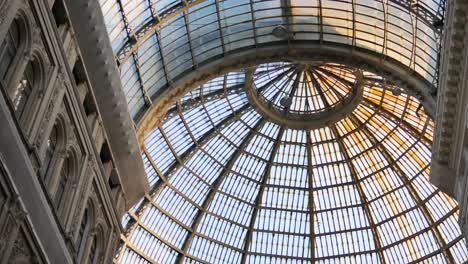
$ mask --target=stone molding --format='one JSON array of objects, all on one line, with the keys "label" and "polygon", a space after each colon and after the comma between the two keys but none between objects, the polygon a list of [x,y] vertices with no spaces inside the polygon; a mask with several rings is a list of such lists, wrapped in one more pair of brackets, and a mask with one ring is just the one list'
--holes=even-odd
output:
[{"label": "stone molding", "polygon": [[452,0],[448,2],[448,9],[446,19],[444,40],[441,55],[442,57],[440,69],[439,88],[437,102],[437,109],[435,117],[435,125],[431,174],[430,181],[451,196],[455,196],[454,187],[458,171],[458,167],[462,156],[461,147],[463,145],[465,129],[463,124],[466,120],[465,116],[468,92],[467,73],[468,75],[468,55],[466,50],[466,46],[468,42],[467,32],[468,1],[463,0]]}]

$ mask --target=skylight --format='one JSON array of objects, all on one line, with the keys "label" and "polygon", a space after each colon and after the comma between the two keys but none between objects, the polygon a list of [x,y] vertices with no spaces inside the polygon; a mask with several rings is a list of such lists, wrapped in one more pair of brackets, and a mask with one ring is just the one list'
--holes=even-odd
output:
[{"label": "skylight", "polygon": [[120,263],[312,263],[462,263],[468,259],[468,253],[458,223],[458,205],[428,182],[433,129],[430,107],[436,93],[441,27],[446,2],[433,0],[410,1],[396,0],[303,0],[224,0],[159,1],[147,0],[100,0],[131,112],[137,126],[145,124],[142,156],[152,188],[150,193],[122,219],[125,230],[115,262]]}]

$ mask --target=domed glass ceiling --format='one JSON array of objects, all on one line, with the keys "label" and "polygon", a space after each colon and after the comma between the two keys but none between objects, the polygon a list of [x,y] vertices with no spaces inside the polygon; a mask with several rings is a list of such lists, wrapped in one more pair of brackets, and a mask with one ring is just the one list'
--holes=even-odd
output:
[{"label": "domed glass ceiling", "polygon": [[362,96],[362,86],[363,78],[362,74],[358,69],[339,64],[319,62],[305,62],[289,63],[280,62],[278,63],[268,63],[259,65],[252,74],[252,83],[246,85],[247,92],[249,100],[254,107],[272,120],[282,125],[298,129],[323,127],[332,124],[352,111],[359,102]]},{"label": "domed glass ceiling", "polygon": [[355,77],[352,71],[344,65],[328,65],[277,63],[268,63],[258,67],[254,76],[254,83],[258,94],[269,104],[274,108],[292,113],[309,114],[320,112],[327,111],[351,97],[353,93]]},{"label": "domed glass ceiling", "polygon": [[[404,263],[425,261],[431,263],[463,263],[468,255],[457,221],[458,208],[454,201],[431,185],[427,180],[431,155],[433,122],[419,107],[419,102],[406,94],[394,95],[394,87],[384,79],[370,72],[363,72],[364,84],[362,98],[352,113],[332,125],[323,128],[295,130],[269,121],[250,104],[245,89],[246,78],[244,72],[232,72],[210,81],[187,94],[169,110],[161,126],[149,134],[145,142],[144,158],[152,188],[151,193],[130,211],[124,222],[126,231],[116,262],[121,263]],[[341,65],[326,65],[330,72],[341,72]],[[266,81],[276,78],[272,73]]]},{"label": "domed glass ceiling", "polygon": [[[431,185],[428,180],[433,128],[433,122],[415,98],[409,95],[436,94],[436,88],[440,40],[445,1],[433,0],[408,1],[404,0],[273,0],[269,1],[251,0],[100,0],[132,116],[137,124],[161,97],[187,76],[198,75],[201,69],[246,52],[263,53],[265,47],[287,47],[286,57],[280,60],[266,60],[225,72],[188,92],[171,106],[158,127],[149,132],[143,145],[143,156],[152,191],[129,211],[123,221],[125,229],[115,263],[464,263],[468,258],[468,253],[458,223],[458,207],[454,201]],[[369,61],[352,63],[328,59],[299,62],[286,58],[296,51],[297,45],[327,47],[334,51],[347,52],[352,61],[354,53],[362,52]],[[390,78],[392,73],[369,70],[390,61],[403,69],[407,78],[419,77],[425,81],[425,90],[400,89],[406,80]],[[292,125],[299,118],[308,122],[333,116],[311,127]]]},{"label": "domed glass ceiling", "polygon": [[[140,120],[147,109],[151,107],[151,101],[175,82],[195,70],[213,61],[241,51],[257,49],[267,46],[280,45],[309,44],[313,43],[339,46],[350,54],[359,50],[365,51],[369,55],[376,55],[381,61],[395,61],[408,68],[410,74],[421,76],[427,80],[429,87],[436,83],[442,19],[446,0],[358,0],[352,1],[334,0],[126,0],[100,0],[111,42],[121,69],[122,79],[130,110],[136,121]],[[272,32],[277,31],[278,25],[287,30],[288,39]]]}]

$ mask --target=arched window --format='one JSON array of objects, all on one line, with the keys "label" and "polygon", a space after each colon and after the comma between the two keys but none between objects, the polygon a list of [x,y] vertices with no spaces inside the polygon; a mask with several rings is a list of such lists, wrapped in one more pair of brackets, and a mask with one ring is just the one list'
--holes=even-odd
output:
[{"label": "arched window", "polygon": [[44,160],[43,166],[41,168],[40,174],[44,182],[46,182],[47,176],[50,172],[51,168],[51,163],[54,155],[57,148],[58,142],[58,129],[57,125],[54,125],[50,133],[47,143]]},{"label": "arched window", "polygon": [[24,110],[25,110],[32,93],[35,83],[35,70],[33,65],[34,61],[28,62],[28,64],[24,72],[23,76],[17,85],[15,93],[13,97],[13,102],[15,113],[20,120],[24,114]]},{"label": "arched window", "polygon": [[71,163],[70,158],[66,158],[63,163],[60,173],[59,178],[57,189],[54,196],[54,200],[55,208],[59,211],[61,210],[65,201],[64,196],[67,185],[69,179],[70,171],[70,167]]},{"label": "arched window", "polygon": [[3,41],[0,47],[0,79],[3,81],[6,77],[8,72],[12,65],[17,53],[18,47],[20,41],[19,28],[18,21],[14,20]]},{"label": "arched window", "polygon": [[97,241],[96,235],[92,238],[90,249],[88,257],[88,264],[93,264],[97,263],[98,256],[98,252]]},{"label": "arched window", "polygon": [[86,242],[88,237],[89,231],[91,225],[92,213],[91,213],[89,208],[86,208],[83,214],[83,215],[79,230],[77,242],[78,242],[78,260],[80,260],[84,259],[83,256],[86,246]]}]

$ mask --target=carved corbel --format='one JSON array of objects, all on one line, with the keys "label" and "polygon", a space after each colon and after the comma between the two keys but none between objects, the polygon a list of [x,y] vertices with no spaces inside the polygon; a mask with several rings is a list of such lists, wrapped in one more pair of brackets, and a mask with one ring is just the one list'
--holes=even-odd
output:
[{"label": "carved corbel", "polygon": [[74,179],[71,183],[71,187],[74,191],[78,186],[78,181],[75,177]]},{"label": "carved corbel", "polygon": [[92,228],[89,233],[89,237],[93,237],[97,235],[98,230],[97,226],[96,226]]},{"label": "carved corbel", "polygon": [[13,201],[8,210],[13,217],[17,220],[17,224],[18,223],[24,220],[27,216],[27,212],[22,209],[21,203],[19,197],[20,196],[16,196]]},{"label": "carved corbel", "polygon": [[58,154],[58,156],[60,159],[64,159],[68,157],[68,153],[66,149],[62,149]]}]

